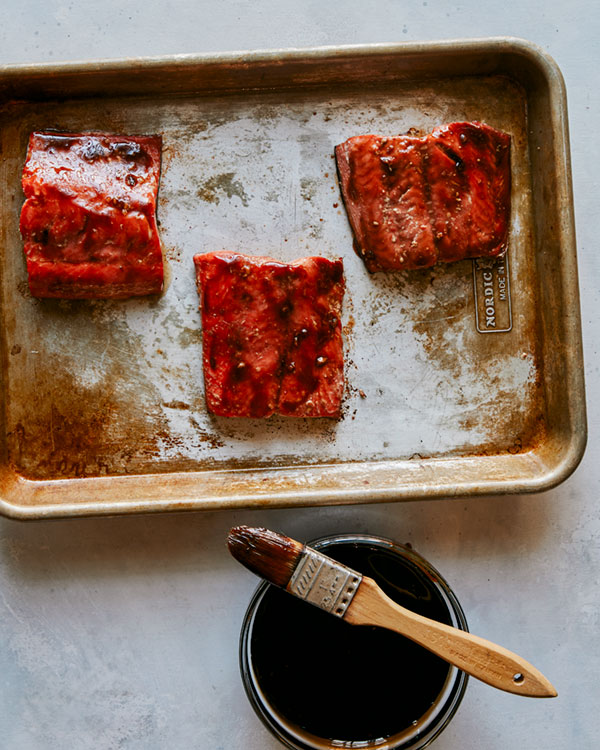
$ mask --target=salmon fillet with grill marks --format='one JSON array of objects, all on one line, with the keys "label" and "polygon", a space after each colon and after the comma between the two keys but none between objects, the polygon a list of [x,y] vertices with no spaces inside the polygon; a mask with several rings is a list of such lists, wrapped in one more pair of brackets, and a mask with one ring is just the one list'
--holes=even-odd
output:
[{"label": "salmon fillet with grill marks", "polygon": [[284,264],[270,257],[254,256],[225,252],[199,254],[194,257],[198,290],[201,299],[203,338],[203,367],[207,407],[214,415],[231,417],[268,417],[276,413],[296,417],[339,417],[344,386],[341,314],[344,285],[342,261],[313,257]]},{"label": "salmon fillet with grill marks", "polygon": [[26,199],[21,212],[20,227],[24,242],[30,290],[35,297],[78,298],[118,298],[160,293],[163,286],[163,261],[155,214],[160,173],[162,140],[159,136],[127,136],[92,133],[75,134],[37,133],[30,135],[27,157],[22,177],[22,184]]},{"label": "salmon fillet with grill marks", "polygon": [[485,124],[463,122],[439,127],[425,137],[401,136],[388,138],[374,135],[356,136],[337,146],[335,152],[343,198],[355,239],[355,247],[370,272],[430,267],[437,262],[447,262],[476,257],[496,257],[506,251],[510,211],[510,136]]}]

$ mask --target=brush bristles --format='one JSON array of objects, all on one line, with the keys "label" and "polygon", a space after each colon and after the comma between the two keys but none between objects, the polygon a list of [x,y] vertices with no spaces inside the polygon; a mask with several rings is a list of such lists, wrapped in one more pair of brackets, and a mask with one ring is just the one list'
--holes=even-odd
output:
[{"label": "brush bristles", "polygon": [[232,555],[242,564],[257,575],[278,586],[285,587],[293,574],[303,550],[303,545],[287,537],[264,528],[253,528],[245,526],[239,526],[231,529],[228,536],[228,548]]}]

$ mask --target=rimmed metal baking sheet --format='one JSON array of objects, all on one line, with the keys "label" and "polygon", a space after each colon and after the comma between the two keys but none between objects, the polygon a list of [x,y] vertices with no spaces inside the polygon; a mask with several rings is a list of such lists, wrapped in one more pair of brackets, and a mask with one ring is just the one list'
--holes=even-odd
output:
[{"label": "rimmed metal baking sheet", "polygon": [[[308,505],[536,490],[557,484],[575,468],[585,446],[585,408],[564,84],[554,62],[526,41],[491,40],[249,53],[0,69],[2,328],[2,388],[1,511],[19,518],[202,508]],[[214,418],[205,409],[201,365],[201,326],[191,258],[196,252],[225,249],[271,255],[284,260],[315,254],[344,258],[347,286],[344,313],[347,388],[341,420]],[[29,294],[17,220],[23,199],[19,181],[30,131],[48,129],[162,134],[164,145],[158,212],[170,282],[161,297],[121,301],[34,300]],[[413,129],[424,132],[452,120],[481,120],[512,134],[512,215],[508,259],[497,264],[463,262],[417,272],[369,275],[354,252],[335,172],[333,146],[353,135],[368,132],[396,134]]]}]

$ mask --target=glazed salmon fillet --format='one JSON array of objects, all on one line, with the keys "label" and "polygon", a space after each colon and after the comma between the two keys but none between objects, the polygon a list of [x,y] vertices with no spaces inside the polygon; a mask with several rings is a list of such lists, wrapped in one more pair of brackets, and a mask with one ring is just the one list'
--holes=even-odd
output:
[{"label": "glazed salmon fillet", "polygon": [[304,258],[285,264],[272,258],[224,251],[196,255],[194,259],[203,330],[203,367],[207,407],[214,415],[230,417],[268,417],[274,414],[297,417],[339,417],[344,387],[341,313],[344,290],[343,261],[314,257]]},{"label": "glazed salmon fillet", "polygon": [[163,286],[163,261],[155,214],[160,174],[162,142],[160,136],[128,136],[93,133],[74,134],[34,132],[30,137],[22,184],[26,199],[21,212],[20,227],[24,243],[30,291],[34,297],[77,298],[118,298],[161,293]]},{"label": "glazed salmon fillet", "polygon": [[375,135],[356,136],[337,146],[335,152],[342,194],[355,240],[355,247],[370,272],[422,268],[467,258],[500,256],[506,251],[510,213],[510,136],[481,122],[457,122],[436,128],[431,134],[421,137],[408,136],[386,137]]}]

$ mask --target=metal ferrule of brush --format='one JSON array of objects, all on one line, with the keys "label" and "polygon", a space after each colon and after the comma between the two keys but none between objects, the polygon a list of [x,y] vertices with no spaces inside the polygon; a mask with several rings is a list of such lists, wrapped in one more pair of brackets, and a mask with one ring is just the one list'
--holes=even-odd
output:
[{"label": "metal ferrule of brush", "polygon": [[305,547],[300,559],[286,588],[292,594],[313,604],[330,613],[342,618],[351,602],[362,580],[362,575],[311,548]]}]

